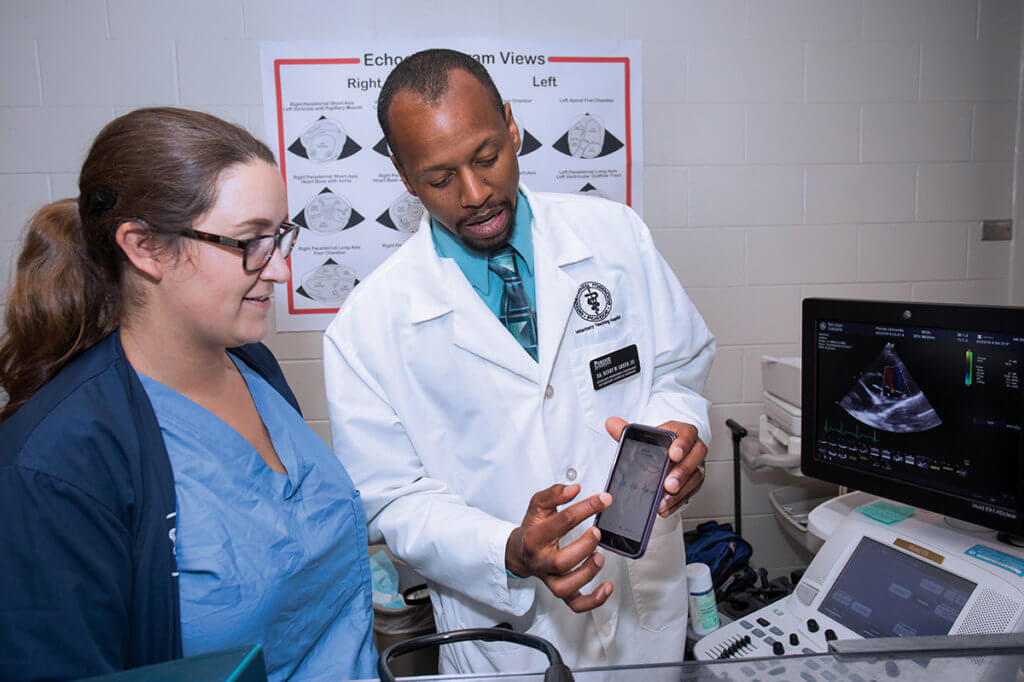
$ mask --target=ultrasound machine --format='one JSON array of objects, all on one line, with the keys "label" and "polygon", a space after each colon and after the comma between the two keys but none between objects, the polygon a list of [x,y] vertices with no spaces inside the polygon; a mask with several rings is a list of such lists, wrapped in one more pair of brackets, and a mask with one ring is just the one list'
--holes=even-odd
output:
[{"label": "ultrasound machine", "polygon": [[[760,659],[827,652],[831,641],[867,638],[1024,632],[1024,551],[1017,544],[1024,535],[1024,398],[1024,310],[1011,308],[814,299],[803,303],[802,348],[802,473],[859,491],[830,500],[810,514],[809,527],[825,541],[791,595],[726,625],[697,642],[693,651],[698,660],[741,658]],[[1000,679],[981,659],[964,659],[958,679]]]}]

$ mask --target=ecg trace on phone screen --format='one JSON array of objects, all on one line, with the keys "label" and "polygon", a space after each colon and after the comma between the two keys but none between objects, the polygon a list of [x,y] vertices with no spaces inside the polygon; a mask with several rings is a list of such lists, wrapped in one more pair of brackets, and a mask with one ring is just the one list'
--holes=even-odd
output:
[{"label": "ecg trace on phone screen", "polygon": [[660,477],[664,460],[664,450],[653,445],[627,439],[623,445],[610,482],[609,489],[613,499],[611,506],[602,512],[600,527],[636,541],[641,540],[649,517],[652,501],[658,499],[661,484]]}]

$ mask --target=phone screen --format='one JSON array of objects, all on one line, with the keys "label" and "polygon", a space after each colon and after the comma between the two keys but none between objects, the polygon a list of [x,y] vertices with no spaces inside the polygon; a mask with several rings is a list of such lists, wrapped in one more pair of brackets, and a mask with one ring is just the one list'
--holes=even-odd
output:
[{"label": "phone screen", "polygon": [[616,462],[607,489],[613,499],[612,504],[598,516],[596,525],[602,532],[602,544],[629,554],[640,552],[652,518],[662,492],[662,483],[668,459],[668,448],[673,439],[673,435],[630,428],[623,436]]}]

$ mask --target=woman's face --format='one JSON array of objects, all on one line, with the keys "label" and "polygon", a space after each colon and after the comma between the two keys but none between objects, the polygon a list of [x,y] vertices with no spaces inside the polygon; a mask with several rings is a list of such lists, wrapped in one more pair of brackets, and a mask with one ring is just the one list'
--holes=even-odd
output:
[{"label": "woman's face", "polygon": [[[216,348],[232,347],[261,340],[267,330],[267,320],[275,283],[287,282],[289,270],[279,250],[275,250],[270,261],[260,273],[246,274],[243,268],[242,252],[238,249],[203,241],[185,240],[183,252],[169,272],[164,290],[165,307],[182,333],[190,336],[184,342]],[[228,168],[220,175],[216,202],[208,212],[194,223],[193,229],[242,240],[276,234],[287,213],[283,181],[277,168],[260,159]]]}]

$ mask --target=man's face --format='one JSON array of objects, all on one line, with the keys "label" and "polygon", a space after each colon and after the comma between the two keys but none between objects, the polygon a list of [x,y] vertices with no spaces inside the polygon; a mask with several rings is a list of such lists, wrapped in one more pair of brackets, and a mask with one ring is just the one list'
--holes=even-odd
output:
[{"label": "man's face", "polygon": [[495,106],[486,88],[465,70],[455,69],[449,73],[449,89],[435,107],[408,91],[400,91],[393,99],[389,112],[392,159],[409,192],[420,199],[432,216],[464,243],[475,249],[490,250],[505,245],[512,230],[519,177],[517,153],[520,143],[519,132],[507,103],[503,115]]}]

